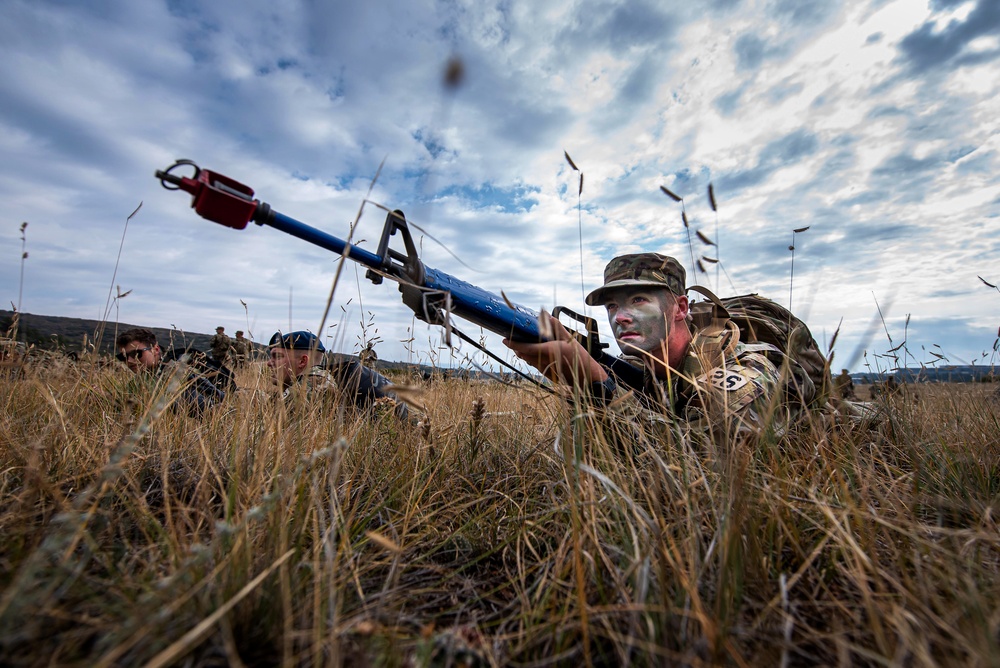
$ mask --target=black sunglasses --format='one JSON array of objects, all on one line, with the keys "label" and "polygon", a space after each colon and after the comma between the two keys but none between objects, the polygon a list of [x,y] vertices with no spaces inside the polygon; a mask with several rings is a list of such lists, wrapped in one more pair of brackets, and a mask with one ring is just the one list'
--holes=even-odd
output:
[{"label": "black sunglasses", "polygon": [[146,352],[152,350],[153,346],[135,349],[125,353],[118,353],[116,357],[120,362],[125,362],[129,359],[138,359]]}]

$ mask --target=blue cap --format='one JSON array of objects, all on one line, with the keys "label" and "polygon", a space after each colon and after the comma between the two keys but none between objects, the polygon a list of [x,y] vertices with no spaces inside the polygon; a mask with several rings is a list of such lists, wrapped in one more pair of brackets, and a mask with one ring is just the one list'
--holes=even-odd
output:
[{"label": "blue cap", "polygon": [[304,331],[297,331],[282,335],[280,331],[272,336],[269,343],[269,348],[278,347],[286,349],[307,350],[316,350],[320,352],[325,352],[325,347],[318,337],[310,332]]}]

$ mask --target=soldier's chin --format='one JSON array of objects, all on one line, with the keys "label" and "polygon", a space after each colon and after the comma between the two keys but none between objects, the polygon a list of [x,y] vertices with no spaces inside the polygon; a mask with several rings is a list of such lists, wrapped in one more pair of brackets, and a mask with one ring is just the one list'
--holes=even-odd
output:
[{"label": "soldier's chin", "polygon": [[641,339],[637,338],[636,339],[626,340],[618,340],[618,344],[623,353],[628,354],[640,354],[646,352],[645,349],[631,342],[632,341],[636,341],[641,343]]}]

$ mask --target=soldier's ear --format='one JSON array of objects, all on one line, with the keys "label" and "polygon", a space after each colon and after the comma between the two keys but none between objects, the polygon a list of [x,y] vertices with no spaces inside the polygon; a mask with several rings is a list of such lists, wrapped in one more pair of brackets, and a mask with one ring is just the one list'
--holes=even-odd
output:
[{"label": "soldier's ear", "polygon": [[311,366],[310,361],[310,357],[308,352],[302,352],[296,351],[296,368],[299,370],[303,370],[308,368]]},{"label": "soldier's ear", "polygon": [[687,318],[689,311],[689,298],[685,295],[675,296],[675,301],[677,308],[675,319],[684,320]]}]

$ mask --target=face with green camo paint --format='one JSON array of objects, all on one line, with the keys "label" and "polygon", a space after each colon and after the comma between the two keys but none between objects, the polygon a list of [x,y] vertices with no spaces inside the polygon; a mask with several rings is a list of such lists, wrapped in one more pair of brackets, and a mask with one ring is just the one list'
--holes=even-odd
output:
[{"label": "face with green camo paint", "polygon": [[664,345],[668,338],[675,299],[668,290],[655,288],[636,287],[638,288],[622,288],[609,291],[604,298],[610,324],[620,348],[624,354],[640,354],[640,351],[659,358],[663,356]]}]

